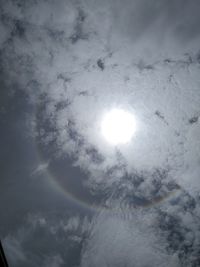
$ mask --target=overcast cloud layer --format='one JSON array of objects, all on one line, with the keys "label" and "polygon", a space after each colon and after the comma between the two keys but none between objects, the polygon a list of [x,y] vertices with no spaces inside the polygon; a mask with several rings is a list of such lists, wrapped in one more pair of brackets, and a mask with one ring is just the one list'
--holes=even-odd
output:
[{"label": "overcast cloud layer", "polygon": [[[11,234],[2,233],[3,242],[12,266],[78,266],[82,267],[133,266],[137,267],[154,266],[199,266],[200,240],[199,230],[200,202],[199,198],[200,184],[200,3],[194,0],[190,1],[183,0],[159,1],[154,0],[96,1],[89,0],[81,1],[2,1],[0,8],[1,13],[0,36],[0,62],[2,83],[12,104],[22,95],[29,109],[25,111],[26,137],[34,140],[42,161],[33,167],[28,178],[37,181],[37,177],[45,172],[50,173],[56,183],[65,191],[84,202],[83,192],[97,203],[101,194],[97,212],[91,220],[86,216],[83,224],[81,216],[62,218],[52,219],[46,214],[27,215],[26,224],[18,226]],[[125,145],[114,148],[105,142],[100,132],[102,116],[113,107],[119,107],[134,113],[137,120],[138,129],[132,141]],[[62,177],[69,173],[79,177],[80,184],[74,183],[75,189],[71,188],[73,183],[64,182]],[[41,242],[37,237],[37,231],[43,233],[45,250],[40,251],[33,245]],[[51,246],[48,242],[48,238],[55,241],[56,246]],[[4,105],[1,110],[1,115],[5,117],[6,111]],[[70,258],[69,246],[75,255]],[[67,230],[73,228],[73,235]]]}]

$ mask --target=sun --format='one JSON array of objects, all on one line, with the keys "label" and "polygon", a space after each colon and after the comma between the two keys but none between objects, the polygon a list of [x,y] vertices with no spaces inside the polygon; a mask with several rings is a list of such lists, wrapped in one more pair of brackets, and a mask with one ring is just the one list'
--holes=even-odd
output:
[{"label": "sun", "polygon": [[125,144],[129,142],[133,136],[136,130],[136,120],[134,115],[133,114],[122,109],[113,109],[107,113],[104,117],[101,124],[101,130],[102,134],[108,143],[113,144],[111,145]]}]

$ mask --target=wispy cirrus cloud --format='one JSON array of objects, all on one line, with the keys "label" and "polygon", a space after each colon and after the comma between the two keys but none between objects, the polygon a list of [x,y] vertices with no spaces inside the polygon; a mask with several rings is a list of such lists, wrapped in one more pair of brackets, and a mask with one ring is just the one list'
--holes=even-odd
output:
[{"label": "wispy cirrus cloud", "polygon": [[[1,8],[0,44],[1,46],[0,61],[3,79],[6,87],[15,95],[17,91],[22,91],[26,96],[27,102],[32,108],[28,116],[31,134],[36,139],[41,155],[52,161],[65,158],[72,160],[74,166],[80,169],[83,185],[95,196],[101,191],[106,192],[103,204],[109,207],[125,205],[147,206],[176,192],[175,196],[156,210],[151,210],[139,216],[132,226],[129,220],[119,217],[100,214],[94,222],[94,227],[83,252],[82,266],[115,266],[125,264],[130,267],[134,261],[136,266],[155,265],[163,266],[172,265],[178,266],[178,254],[181,261],[190,266],[187,257],[192,261],[198,253],[198,230],[197,223],[199,200],[199,131],[199,104],[200,100],[199,85],[199,4],[195,1],[127,1],[59,1],[32,1],[21,3],[17,1],[3,1]],[[103,115],[113,107],[119,107],[133,112],[137,118],[138,131],[130,144],[114,148],[108,145],[100,133],[100,126]],[[157,237],[157,232],[147,227],[144,233],[140,228],[140,220],[151,217],[151,212],[162,215],[159,220],[163,222],[157,228],[168,236],[164,241]],[[80,219],[74,218],[64,227],[49,226],[44,219],[35,228],[41,228],[50,235],[49,229],[56,233],[70,230],[75,231],[80,228]],[[6,240],[7,248],[21,261],[26,260],[26,254],[22,248],[24,243],[15,238]],[[47,253],[48,257],[42,260],[45,265],[50,261],[62,266],[63,257],[56,253],[53,258]],[[37,173],[47,168],[52,168],[51,164],[42,164],[34,171]],[[28,242],[34,242],[26,231],[19,234]],[[72,236],[71,241],[80,243],[83,232],[78,236]],[[168,229],[162,229],[161,225],[167,224]],[[179,225],[181,230],[173,228],[175,224]],[[188,247],[194,247],[194,254]],[[179,241],[184,239],[183,246]]]}]

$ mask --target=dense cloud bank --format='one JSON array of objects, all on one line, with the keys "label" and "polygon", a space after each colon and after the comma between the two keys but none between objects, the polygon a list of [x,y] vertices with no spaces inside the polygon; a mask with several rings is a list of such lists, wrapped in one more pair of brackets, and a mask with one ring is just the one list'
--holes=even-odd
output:
[{"label": "dense cloud bank", "polygon": [[[79,252],[81,259],[79,263],[71,263],[71,266],[121,266],[149,266],[198,266],[199,240],[199,229],[198,222],[199,216],[200,164],[200,88],[200,57],[199,48],[200,4],[196,1],[146,1],[110,1],[1,1],[0,54],[1,81],[13,100],[19,93],[24,94],[32,112],[26,114],[29,127],[28,136],[36,140],[42,154],[48,162],[43,165],[45,169],[54,165],[55,160],[70,158],[74,166],[80,169],[84,176],[83,185],[94,197],[100,191],[107,192],[102,206],[113,209],[126,205],[121,218],[112,213],[108,215],[101,213],[94,218],[92,228]],[[100,125],[103,115],[113,107],[120,107],[134,113],[137,119],[138,130],[131,143],[114,148],[106,143],[100,132]],[[20,249],[23,243],[19,232],[12,239],[6,238],[5,243],[11,259],[25,261],[27,256]],[[64,266],[65,260],[61,254],[55,254],[55,266]],[[133,207],[144,207],[144,212],[133,212]],[[44,266],[50,266],[48,262],[53,260],[47,258],[42,260]],[[58,246],[61,250],[69,241]],[[151,226],[144,223],[149,220]],[[157,226],[152,226],[155,219]],[[29,262],[29,266],[37,266]]]}]

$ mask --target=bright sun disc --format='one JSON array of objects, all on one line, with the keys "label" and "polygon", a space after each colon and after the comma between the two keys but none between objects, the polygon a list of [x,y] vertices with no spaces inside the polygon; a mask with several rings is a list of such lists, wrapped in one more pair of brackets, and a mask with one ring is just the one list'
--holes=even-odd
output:
[{"label": "bright sun disc", "polygon": [[104,137],[110,144],[115,145],[120,144],[124,144],[130,141],[132,137],[136,130],[136,121],[134,116],[130,113],[121,109],[114,109],[107,113],[103,119],[101,126],[101,130]]}]

